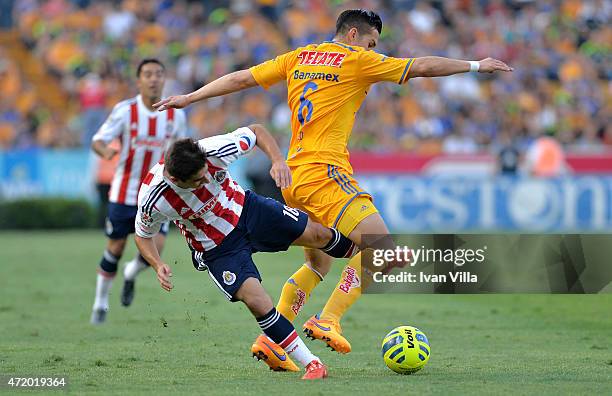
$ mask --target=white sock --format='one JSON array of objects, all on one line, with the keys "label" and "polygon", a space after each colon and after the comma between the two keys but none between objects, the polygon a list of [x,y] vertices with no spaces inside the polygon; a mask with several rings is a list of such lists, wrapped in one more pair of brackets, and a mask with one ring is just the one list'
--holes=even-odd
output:
[{"label": "white sock", "polygon": [[112,285],[113,279],[104,276],[98,273],[97,275],[96,288],[95,299],[93,309],[101,309],[108,310],[109,306],[109,292]]},{"label": "white sock", "polygon": [[124,279],[130,281],[134,280],[139,273],[144,270],[149,266],[140,260],[138,256],[127,263],[124,269]]},{"label": "white sock", "polygon": [[[300,363],[304,368],[314,360],[320,361],[320,359],[312,353],[298,335],[289,345],[283,348],[289,355]],[[293,336],[289,335],[288,338]]]}]

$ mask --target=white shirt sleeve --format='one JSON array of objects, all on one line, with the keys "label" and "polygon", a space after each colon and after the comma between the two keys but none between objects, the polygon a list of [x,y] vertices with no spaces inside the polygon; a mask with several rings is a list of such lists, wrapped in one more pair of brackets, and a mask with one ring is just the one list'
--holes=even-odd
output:
[{"label": "white shirt sleeve", "polygon": [[138,210],[135,221],[135,232],[137,236],[144,238],[151,238],[160,231],[161,225],[169,219],[154,207],[152,208],[146,213],[143,211],[143,207],[139,204]]},{"label": "white shirt sleeve", "polygon": [[147,203],[151,197],[151,190],[148,185],[142,184],[138,195],[138,211],[136,214],[136,218],[134,222],[134,228],[136,231],[136,235],[142,238],[153,238],[154,235],[158,233],[163,223],[169,220],[167,216],[162,213],[153,205],[153,207],[147,207]]},{"label": "white shirt sleeve", "polygon": [[252,151],[256,144],[256,136],[254,132],[247,127],[241,127],[234,131],[223,135],[219,135],[199,140],[198,144],[205,149],[207,156],[215,158],[227,166],[241,156],[246,154]]},{"label": "white shirt sleeve", "polygon": [[129,106],[126,101],[118,103],[94,136],[92,141],[101,140],[108,144],[114,139],[119,137],[127,124],[127,119],[129,112]]}]

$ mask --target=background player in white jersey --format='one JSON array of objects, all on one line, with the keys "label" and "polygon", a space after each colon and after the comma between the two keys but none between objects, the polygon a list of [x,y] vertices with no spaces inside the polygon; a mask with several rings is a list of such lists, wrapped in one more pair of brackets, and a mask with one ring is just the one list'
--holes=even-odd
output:
[{"label": "background player in white jersey", "polygon": [[[121,102],[116,105],[107,119],[93,138],[92,149],[104,159],[110,159],[119,153],[120,157],[110,189],[108,214],[106,224],[107,245],[99,265],[96,286],[96,293],[90,323],[97,324],[104,322],[109,306],[108,298],[113,279],[116,274],[118,263],[123,253],[128,235],[134,232],[134,221],[137,211],[137,196],[140,185],[150,168],[162,158],[164,151],[175,138],[186,134],[186,118],[183,111],[179,110],[165,115],[155,111],[151,105],[160,99],[165,80],[165,66],[156,59],[143,59],[137,67],[137,83],[139,94],[135,97]],[[124,273],[125,280],[120,300],[124,306],[130,306],[134,293],[134,282],[136,275],[149,264],[140,255],[126,265]],[[155,238],[158,248],[163,248],[168,225],[166,224]],[[114,139],[122,141],[120,151],[108,145]]]},{"label": "background player in white jersey", "polygon": [[[290,172],[276,143],[269,133],[261,125],[252,125],[247,128],[241,128],[231,133],[200,140],[183,139],[173,143],[166,155],[165,162],[153,167],[141,186],[136,224],[136,243],[141,253],[156,270],[160,285],[169,292],[172,288],[170,267],[161,260],[153,238],[165,221],[173,220],[188,242],[194,267],[201,271],[207,270],[214,283],[230,301],[242,301],[250,310],[265,334],[261,349],[253,352],[257,356],[261,357],[275,370],[299,370],[287,355],[292,356],[306,368],[304,379],[324,378],[327,374],[325,366],[308,350],[289,321],[275,309],[271,299],[262,287],[260,275],[251,257],[254,252],[273,252],[284,251],[292,244],[320,249],[333,257],[349,257],[355,252],[355,245],[336,230],[311,221],[304,212],[283,205],[279,202],[242,189],[232,178],[227,169],[228,165],[241,155],[251,151],[257,144],[272,161],[271,175],[281,189],[291,185]],[[269,342],[267,336],[278,345]]]}]

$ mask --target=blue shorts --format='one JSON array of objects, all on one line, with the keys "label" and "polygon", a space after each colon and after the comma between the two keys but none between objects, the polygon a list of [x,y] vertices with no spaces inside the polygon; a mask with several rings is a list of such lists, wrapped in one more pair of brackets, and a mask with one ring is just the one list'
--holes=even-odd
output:
[{"label": "blue shorts", "polygon": [[[127,238],[128,235],[135,232],[135,220],[138,208],[137,206],[126,205],[114,203],[108,203],[108,212],[105,224],[105,233],[107,237],[114,240]],[[160,231],[163,235],[167,234],[169,227],[169,223],[167,222],[162,224]]]},{"label": "blue shorts", "polygon": [[244,207],[237,226],[216,248],[206,252],[192,251],[192,259],[194,267],[200,271],[208,270],[213,281],[227,298],[231,301],[238,301],[233,297],[247,278],[255,278],[261,281],[261,276],[252,259],[252,254],[256,252],[273,252],[286,251],[293,242],[302,235],[307,225],[308,217],[305,213],[293,208],[288,207],[273,199],[260,196],[250,191],[246,191]]}]

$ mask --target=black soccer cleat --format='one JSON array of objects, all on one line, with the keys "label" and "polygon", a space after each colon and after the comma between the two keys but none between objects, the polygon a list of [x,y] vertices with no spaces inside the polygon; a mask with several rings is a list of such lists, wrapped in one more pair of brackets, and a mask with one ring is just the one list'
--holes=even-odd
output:
[{"label": "black soccer cleat", "polygon": [[133,280],[125,280],[123,286],[121,294],[121,304],[125,307],[126,307],[130,306],[133,300],[134,296],[134,291],[135,281]]}]

